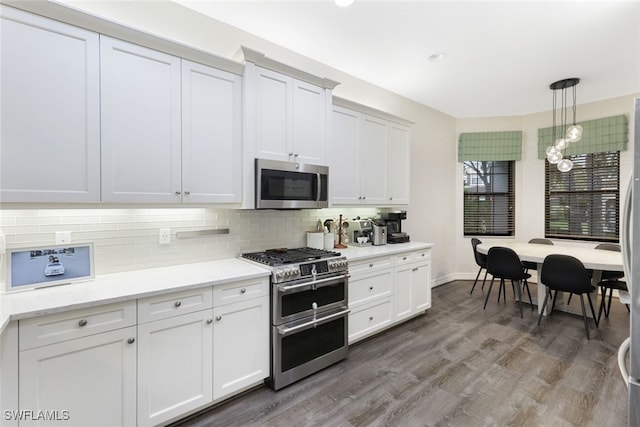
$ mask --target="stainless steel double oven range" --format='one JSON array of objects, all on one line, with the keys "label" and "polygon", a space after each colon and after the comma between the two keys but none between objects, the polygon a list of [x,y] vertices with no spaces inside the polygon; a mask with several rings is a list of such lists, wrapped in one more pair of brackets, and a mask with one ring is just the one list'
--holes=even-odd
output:
[{"label": "stainless steel double oven range", "polygon": [[348,267],[346,257],[334,252],[311,248],[299,248],[297,249],[274,249],[261,252],[242,254],[243,258],[268,266],[271,270],[271,374],[268,383],[273,389],[277,390],[345,358],[348,352]]}]

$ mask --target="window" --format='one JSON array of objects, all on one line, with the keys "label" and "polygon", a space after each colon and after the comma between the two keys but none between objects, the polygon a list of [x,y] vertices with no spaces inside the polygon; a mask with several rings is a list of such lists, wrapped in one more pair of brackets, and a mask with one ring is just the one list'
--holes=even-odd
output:
[{"label": "window", "polygon": [[545,236],[549,238],[562,238],[578,240],[588,240],[617,242],[619,234],[619,171],[620,151],[610,151],[568,156],[574,163],[573,169],[568,172],[559,172],[555,166],[545,161]]},{"label": "window", "polygon": [[515,162],[510,160],[506,161],[468,161],[463,161],[464,173],[464,235],[509,236],[514,236],[514,174]]}]

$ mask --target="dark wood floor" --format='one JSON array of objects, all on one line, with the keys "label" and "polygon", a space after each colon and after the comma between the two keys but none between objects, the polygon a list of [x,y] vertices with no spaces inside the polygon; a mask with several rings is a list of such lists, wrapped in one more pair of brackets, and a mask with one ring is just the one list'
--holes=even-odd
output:
[{"label": "dark wood floor", "polygon": [[524,319],[520,319],[517,305],[510,290],[507,294],[507,304],[498,303],[495,286],[486,310],[482,309],[484,294],[478,287],[470,297],[471,281],[457,281],[433,289],[432,307],[426,314],[351,347],[348,359],[277,392],[261,387],[179,424],[183,427],[231,426],[516,426],[627,426],[626,388],[617,367],[617,348],[629,334],[629,319],[625,307],[614,300],[610,319],[603,319],[598,330],[591,320],[592,338],[587,341],[582,319],[574,315],[555,313],[537,326],[537,314],[525,305]]}]

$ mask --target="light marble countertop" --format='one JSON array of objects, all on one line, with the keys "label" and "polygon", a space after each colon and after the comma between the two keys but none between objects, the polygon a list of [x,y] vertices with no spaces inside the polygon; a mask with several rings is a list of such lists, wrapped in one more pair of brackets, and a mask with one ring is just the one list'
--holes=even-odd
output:
[{"label": "light marble countertop", "polygon": [[354,261],[371,257],[386,256],[409,251],[427,249],[435,246],[431,243],[413,242],[408,242],[406,243],[399,243],[376,246],[371,245],[365,246],[349,246],[345,249],[333,249],[336,251],[347,257],[347,260]]},{"label": "light marble countertop", "polygon": [[94,280],[64,285],[4,293],[0,294],[0,334],[10,321],[71,310],[118,302],[201,287],[220,285],[236,281],[265,277],[271,274],[269,270],[240,259],[233,258],[221,260],[101,275],[97,275]]},{"label": "light marble countertop", "polygon": [[[237,258],[221,260],[101,275],[97,275],[94,280],[70,284],[12,292],[0,293],[0,334],[7,324],[12,321],[70,310],[79,309],[201,287],[220,285],[232,282],[270,276],[270,270],[253,263]],[[352,261],[380,256],[386,256],[409,251],[431,248],[433,244],[428,243],[411,242],[406,243],[359,247],[351,246],[345,249],[335,249]]]}]

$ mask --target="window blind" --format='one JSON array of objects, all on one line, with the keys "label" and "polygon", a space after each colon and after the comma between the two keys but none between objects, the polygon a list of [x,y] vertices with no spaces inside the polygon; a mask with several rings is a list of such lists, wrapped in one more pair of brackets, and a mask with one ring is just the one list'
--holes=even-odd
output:
[{"label": "window blind", "polygon": [[621,154],[617,151],[574,155],[570,157],[573,162],[573,169],[568,172],[560,172],[555,165],[545,162],[545,183],[546,187],[545,208],[545,238],[564,238],[578,240],[588,240],[617,242],[619,234],[619,160]]},{"label": "window blind", "polygon": [[523,134],[522,131],[502,131],[498,132],[485,132],[461,133],[459,137],[458,156],[458,161],[462,162],[466,160],[477,161],[498,161],[521,160],[521,151]]},{"label": "window blind", "polygon": [[464,161],[464,177],[464,235],[477,235],[510,236],[514,235],[515,224],[514,205],[514,175],[515,161]]},{"label": "window blind", "polygon": [[[623,151],[627,149],[628,133],[628,120],[626,115],[619,115],[604,118],[586,121],[577,123],[583,127],[583,136],[581,140],[575,143],[570,143],[567,149],[563,150],[563,155],[585,154],[589,153],[604,152]],[[546,148],[554,143],[553,138],[553,127],[544,128],[538,129],[538,159],[546,159]],[[559,138],[565,132],[558,126],[556,126],[556,138]]]}]

